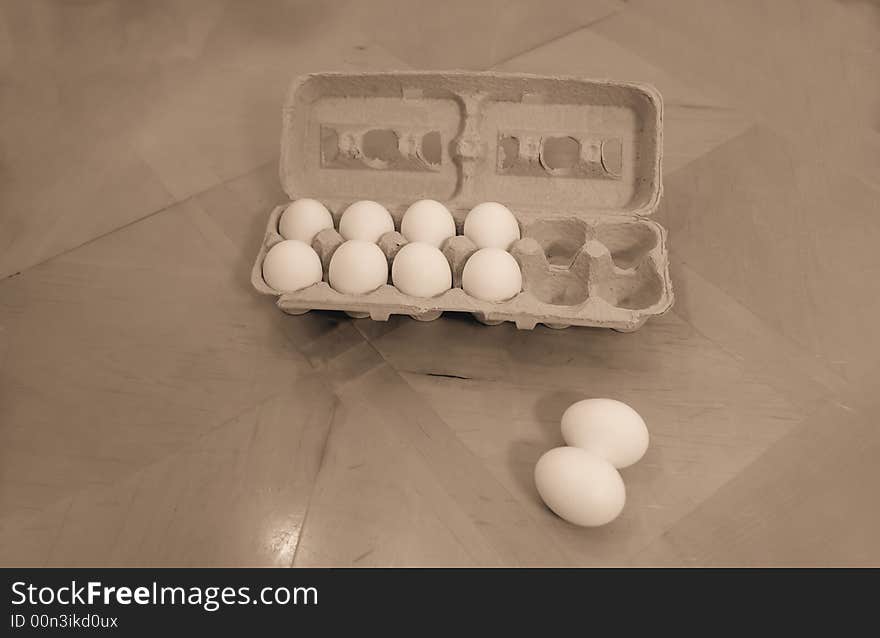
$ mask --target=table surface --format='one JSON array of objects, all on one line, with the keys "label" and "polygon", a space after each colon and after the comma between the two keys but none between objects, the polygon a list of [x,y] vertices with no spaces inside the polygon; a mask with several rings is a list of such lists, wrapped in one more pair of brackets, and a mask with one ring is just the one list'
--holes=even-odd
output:
[{"label": "table surface", "polygon": [[[302,3],[271,0],[250,9],[239,2],[4,3],[0,123],[0,478],[0,565],[673,565],[880,564],[878,429],[880,225],[880,7],[860,1],[619,1]],[[280,103],[290,77],[306,71],[452,67],[580,75],[651,82],[665,95],[665,194],[657,219],[668,228],[676,306],[632,335],[594,329],[518,331],[513,325],[487,327],[460,315],[424,324],[400,316],[381,324],[324,311],[288,317],[251,289],[248,276],[271,207],[285,200],[277,175]],[[596,396],[616,397],[634,406],[648,422],[652,445],[642,462],[623,471],[628,501],[621,518],[601,529],[576,528],[557,518],[540,503],[531,476],[540,454],[561,443],[558,420],[571,401]]]}]

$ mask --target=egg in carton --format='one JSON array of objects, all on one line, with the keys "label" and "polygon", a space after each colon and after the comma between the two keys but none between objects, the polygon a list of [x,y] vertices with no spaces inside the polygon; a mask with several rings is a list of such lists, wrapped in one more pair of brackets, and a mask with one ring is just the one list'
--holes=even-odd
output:
[{"label": "egg in carton", "polygon": [[[390,262],[406,240],[397,230],[408,206],[421,198],[442,201],[454,215],[458,234],[441,246],[453,272],[453,288],[434,298],[408,297],[389,283],[365,295],[344,295],[326,284],[330,257],[343,240],[336,230],[325,229],[312,241],[324,267],[325,280],[302,290],[282,294],[265,284],[261,269],[267,250],[281,239],[278,224],[284,205],[271,212],[264,241],[252,272],[252,284],[262,293],[278,296],[277,305],[288,314],[299,314],[314,309],[338,310],[383,321],[398,313],[429,321],[448,311],[469,312],[486,324],[511,321],[524,330],[541,323],[556,328],[578,325],[632,331],[673,305],[664,228],[647,217],[657,209],[662,191],[662,100],[653,88],[638,84],[519,74],[452,72],[309,74],[294,81],[284,105],[280,176],[290,198],[309,197],[321,200],[330,209],[337,229],[342,212],[353,201],[372,198],[390,211],[397,229],[382,236],[378,244]],[[462,233],[464,218],[472,207],[484,201],[501,201],[515,214],[523,237],[508,248],[523,272],[523,291],[508,301],[488,302],[470,297],[460,288],[463,265],[476,248]]]}]

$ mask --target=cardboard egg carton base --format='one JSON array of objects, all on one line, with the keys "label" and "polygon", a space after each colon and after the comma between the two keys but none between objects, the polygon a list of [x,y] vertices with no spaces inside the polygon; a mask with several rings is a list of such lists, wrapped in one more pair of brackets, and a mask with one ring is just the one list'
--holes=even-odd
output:
[{"label": "cardboard egg carton base", "polygon": [[[398,230],[405,208],[421,198],[444,202],[455,219],[460,236],[466,212],[483,201],[498,201],[515,214],[524,237],[509,248],[523,271],[523,292],[507,302],[491,303],[471,298],[460,287],[461,268],[473,249],[468,239],[458,236],[442,247],[453,270],[455,288],[430,300],[406,296],[389,284],[363,296],[344,295],[328,287],[326,273],[329,259],[341,239],[335,231],[323,231],[313,243],[325,267],[325,281],[298,292],[282,294],[268,287],[261,276],[265,252],[281,238],[276,231],[281,205],[270,214],[266,235],[252,272],[253,286],[262,293],[278,296],[278,307],[293,315],[313,309],[338,310],[383,321],[395,313],[423,320],[437,319],[443,312],[467,312],[486,323],[512,322],[528,330],[540,323],[556,328],[572,325],[606,327],[628,332],[639,328],[648,318],[665,312],[673,303],[664,228],[646,218],[656,210],[662,193],[662,101],[655,89],[645,85],[602,80],[495,73],[413,71],[377,73],[320,73],[298,77],[292,84],[283,109],[280,179],[290,200],[309,196],[325,203],[337,224],[347,205],[362,198],[377,201],[389,209]],[[378,242],[390,261],[405,240],[397,233],[389,233]]]},{"label": "cardboard egg carton base", "polygon": [[[283,239],[278,232],[278,221],[286,206],[278,206],[271,213],[262,247],[252,270],[252,285],[263,294],[278,296],[277,305],[287,314],[298,315],[313,310],[342,310],[354,317],[385,321],[392,315],[408,315],[420,321],[436,320],[445,312],[464,312],[491,326],[510,320],[520,329],[532,329],[539,323],[558,329],[574,325],[611,328],[626,332],[638,329],[648,318],[668,310],[672,300],[665,249],[665,229],[650,220],[586,220],[576,217],[545,218],[524,227],[523,238],[513,244],[509,251],[519,263],[523,277],[523,291],[512,299],[502,302],[485,302],[469,296],[461,288],[461,275],[465,262],[477,249],[469,239],[460,234],[447,240],[442,247],[453,274],[453,288],[437,297],[419,298],[404,294],[389,283],[370,293],[362,295],[343,294],[329,287],[327,274],[333,253],[344,240],[335,230],[327,229],[317,235],[312,244],[322,261],[324,281],[294,293],[282,293],[269,287],[262,276],[262,264],[268,250]],[[407,241],[396,231],[382,235],[378,244],[388,260],[390,274],[394,256]],[[336,221],[345,204],[332,212]]]}]

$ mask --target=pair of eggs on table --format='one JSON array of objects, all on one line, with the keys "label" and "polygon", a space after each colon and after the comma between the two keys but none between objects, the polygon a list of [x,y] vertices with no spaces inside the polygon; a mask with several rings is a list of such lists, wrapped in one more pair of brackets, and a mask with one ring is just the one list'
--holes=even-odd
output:
[{"label": "pair of eggs on table", "polygon": [[[401,220],[401,233],[409,242],[398,251],[392,267],[392,281],[403,293],[418,297],[434,297],[451,288],[452,276],[448,261],[438,248],[456,233],[455,222],[449,210],[442,204],[433,200],[420,200],[409,207]],[[521,290],[522,280],[518,264],[505,250],[520,236],[519,225],[511,212],[501,204],[489,202],[476,206],[465,218],[464,233],[480,249],[466,262],[461,283],[468,294],[485,301],[501,301],[513,297]],[[376,243],[383,234],[394,231],[394,222],[387,209],[373,201],[363,200],[350,205],[340,218],[339,233],[346,241],[334,252],[329,269],[329,283],[334,289],[347,294],[366,294],[387,282],[387,261]],[[300,199],[289,205],[279,220],[279,232],[286,240],[272,247],[266,257],[262,270],[267,283],[275,289],[290,292],[309,286],[321,280],[320,260],[309,244],[320,231],[333,228],[332,217],[324,205],[313,199]]]},{"label": "pair of eggs on table", "polygon": [[542,499],[550,509],[566,521],[582,526],[599,526],[611,522],[622,512],[626,498],[625,486],[618,470],[630,466],[642,458],[648,448],[649,436],[645,422],[637,412],[625,403],[611,399],[587,399],[576,403],[569,407],[562,416],[561,429],[567,447],[558,447],[547,452],[537,462],[534,473],[536,486]]}]

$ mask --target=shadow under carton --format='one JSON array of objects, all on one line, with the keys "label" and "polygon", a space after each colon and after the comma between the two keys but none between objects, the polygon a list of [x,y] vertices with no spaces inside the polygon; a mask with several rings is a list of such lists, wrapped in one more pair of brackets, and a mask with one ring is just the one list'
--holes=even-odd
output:
[{"label": "shadow under carton", "polygon": [[[263,244],[252,271],[252,283],[259,292],[278,296],[278,307],[294,315],[313,309],[339,310],[384,321],[393,313],[431,321],[447,311],[470,313],[485,323],[514,322],[519,328],[530,329],[540,322],[555,328],[577,325],[633,330],[673,305],[664,228],[647,218],[656,210],[662,191],[662,102],[656,90],[645,85],[517,74],[450,72],[405,72],[397,73],[312,74],[295,79],[284,106],[280,177],[289,198],[312,197],[325,202],[337,226],[342,212],[351,202],[368,198],[387,206],[398,230],[403,213],[413,201],[429,198],[443,202],[454,215],[459,233],[441,247],[453,272],[453,289],[433,298],[413,298],[388,285],[364,295],[345,295],[330,288],[326,281],[330,257],[343,240],[334,229],[322,231],[312,242],[324,265],[325,281],[297,292],[281,294],[267,286],[262,276],[262,262],[269,248],[282,239],[276,228],[284,205],[272,210]],[[515,298],[497,304],[474,299],[461,290],[461,270],[476,247],[461,233],[465,215],[476,203],[498,200],[512,210],[520,225],[522,238],[508,249],[523,269],[523,290]],[[406,240],[396,231],[380,238],[379,244],[390,263]]]}]

